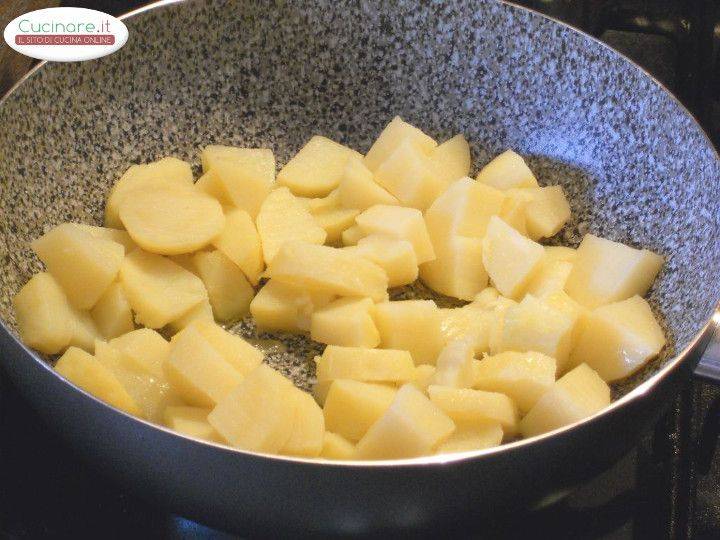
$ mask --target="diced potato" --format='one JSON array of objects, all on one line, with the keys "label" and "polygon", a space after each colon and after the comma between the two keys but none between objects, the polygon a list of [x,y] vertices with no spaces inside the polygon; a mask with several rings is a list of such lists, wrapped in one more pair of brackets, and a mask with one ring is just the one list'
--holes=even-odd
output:
[{"label": "diced potato", "polygon": [[412,244],[408,241],[377,234],[372,234],[361,238],[357,242],[357,249],[356,253],[381,267],[386,273],[388,277],[388,286],[393,287],[409,284],[415,281],[418,276],[418,266],[416,254]]},{"label": "diced potato", "polygon": [[473,304],[480,308],[485,309],[493,309],[497,304],[499,300],[500,296],[499,292],[493,287],[486,287],[475,296],[473,300]]},{"label": "diced potato", "polygon": [[494,447],[501,444],[503,436],[503,431],[502,426],[498,423],[489,423],[475,427],[458,427],[443,444],[438,449],[437,454],[464,452]]},{"label": "diced potato", "polygon": [[531,295],[527,295],[519,304],[509,307],[505,313],[499,350],[520,352],[537,351],[553,358],[557,361],[557,370],[562,373],[568,364],[572,343],[573,333],[577,320],[577,315],[564,311],[538,299]]},{"label": "diced potato", "polygon": [[444,344],[460,339],[469,341],[472,345],[475,355],[489,351],[489,342],[490,324],[492,316],[491,311],[473,301],[466,306],[447,309],[440,309],[441,315],[441,332]]},{"label": "diced potato", "polygon": [[311,197],[323,197],[339,186],[347,163],[351,157],[362,158],[361,154],[347,147],[321,136],[313,136],[293,158],[282,168],[277,177],[278,184],[285,185],[296,195]]},{"label": "diced potato", "polygon": [[165,410],[163,417],[163,423],[168,427],[179,433],[195,438],[212,442],[223,442],[222,438],[208,422],[207,417],[211,410],[207,408],[177,405],[179,406],[168,406]]},{"label": "diced potato", "polygon": [[505,196],[499,216],[504,221],[524,236],[529,236],[527,228],[526,209],[529,203],[532,199],[531,191],[537,188],[517,188],[507,190],[503,192]]},{"label": "diced potato", "polygon": [[181,254],[169,256],[168,259],[180,266],[186,270],[196,275],[198,274],[197,269],[194,262],[194,257],[195,253],[184,253],[186,254]]},{"label": "diced potato", "polygon": [[396,149],[401,144],[406,140],[410,140],[414,145],[424,153],[428,154],[437,146],[437,142],[417,128],[405,122],[397,115],[384,129],[365,156],[364,161],[365,166],[372,171],[375,171]]},{"label": "diced potato", "polygon": [[142,416],[142,411],[113,373],[101,364],[91,355],[81,349],[71,346],[56,363],[55,370],[67,380],[103,401],[114,407],[133,415]]},{"label": "diced potato", "polygon": [[459,235],[477,238],[481,238],[485,236],[491,217],[499,214],[503,207],[505,196],[501,191],[474,181],[469,178],[461,178],[450,185],[444,193],[435,200],[425,215],[425,221],[433,243],[444,240],[451,235]]},{"label": "diced potato", "polygon": [[290,437],[280,450],[282,454],[307,457],[317,457],[323,449],[325,430],[325,421],[322,410],[317,404],[311,395],[297,389],[293,388],[295,414]]},{"label": "diced potato", "polygon": [[357,442],[364,436],[367,431],[386,411],[390,406],[398,390],[386,385],[367,383],[351,380],[338,379],[332,382],[325,401],[323,411],[327,429],[342,436],[352,442]]},{"label": "diced potato", "polygon": [[120,279],[126,296],[136,316],[136,321],[151,328],[160,328],[182,316],[199,303],[207,298],[207,291],[199,278],[166,258],[140,250],[136,250],[125,257],[120,268]]},{"label": "diced potato", "polygon": [[170,344],[157,332],[153,330],[145,328],[141,328],[110,340],[108,344],[124,354],[135,363],[136,367],[146,371],[157,378],[164,378],[164,365],[170,353]]},{"label": "diced potato", "polygon": [[507,394],[517,405],[522,414],[527,413],[537,401],[555,383],[556,364],[555,359],[540,353],[531,351],[523,353],[509,351],[493,356],[488,356],[474,364],[474,381],[472,386],[476,389]]},{"label": "diced potato", "polygon": [[152,253],[169,255],[193,252],[205,246],[222,231],[225,221],[221,205],[216,199],[195,190],[153,188],[135,192],[132,197],[127,197],[119,207],[120,219],[132,238],[140,247]]},{"label": "diced potato", "polygon": [[430,384],[458,388],[471,388],[475,379],[475,373],[472,362],[474,354],[473,345],[468,341],[460,339],[449,342],[442,350],[437,358],[436,369]]},{"label": "diced potato", "polygon": [[321,245],[325,242],[327,234],[315,221],[313,217],[300,201],[286,188],[273,189],[263,202],[256,220],[257,229],[261,239],[264,260],[266,264],[270,264],[280,248],[286,242],[295,241]]},{"label": "diced potato", "polygon": [[429,385],[430,385],[437,367],[426,364],[423,364],[415,367],[415,377],[410,383],[423,392],[426,392]]},{"label": "diced potato", "polygon": [[576,346],[572,353],[573,361],[578,363],[583,362],[596,371],[606,381],[614,381],[628,376],[636,371],[660,353],[666,342],[663,332],[647,302],[639,296],[634,296],[626,300],[602,306],[589,313],[584,323]]},{"label": "diced potato", "polygon": [[361,459],[387,459],[406,458],[427,455],[431,453],[448,438],[455,428],[455,423],[421,392],[411,384],[406,384],[400,388],[389,408],[369,429],[357,445],[357,457]]},{"label": "diced potato", "polygon": [[285,242],[269,264],[266,273],[268,277],[303,288],[318,290],[342,296],[369,296],[375,301],[382,301],[387,296],[388,278],[383,269],[364,258],[341,249],[298,242]]},{"label": "diced potato", "polygon": [[382,187],[399,200],[402,205],[423,210],[427,209],[442,192],[446,186],[437,173],[430,158],[418,148],[410,139],[404,141],[385,159],[375,171],[375,181]]},{"label": "diced potato", "polygon": [[517,305],[517,302],[502,296],[499,296],[490,312],[488,326],[488,346],[491,354],[496,354],[502,351],[502,342],[505,314],[509,308]]},{"label": "diced potato", "polygon": [[559,291],[563,291],[568,277],[574,265],[570,262],[558,260],[548,260],[546,255],[543,259],[536,272],[528,284],[526,290],[526,294],[531,294],[537,297],[543,297]]},{"label": "diced potato", "polygon": [[71,223],[66,223],[55,227],[41,237],[32,242],[31,247],[46,266],[49,272],[62,287],[71,304],[79,309],[90,309],[114,280],[123,261],[124,249],[121,244],[93,236]]},{"label": "diced potato", "polygon": [[244,380],[215,407],[208,417],[210,423],[232,446],[252,451],[272,453],[277,453],[285,446],[293,432],[296,413],[296,397],[292,383],[282,375],[265,364],[261,364],[246,376]]},{"label": "diced potato", "polygon": [[264,263],[260,237],[252,219],[245,210],[234,209],[226,213],[225,225],[223,231],[212,240],[212,244],[240,268],[252,285],[256,286],[264,269]]},{"label": "diced potato", "polygon": [[165,366],[165,370],[170,381],[176,391],[187,403],[204,407],[213,407],[230,393],[243,379],[243,375],[227,362],[224,358],[192,324],[180,333],[171,345],[169,357]]},{"label": "diced potato", "polygon": [[555,262],[562,261],[572,263],[574,264],[578,250],[564,246],[544,246],[545,254],[545,262]]},{"label": "diced potato", "polygon": [[319,457],[332,460],[352,460],[355,456],[355,446],[341,436],[331,432],[326,431],[323,438],[323,446]]},{"label": "diced potato", "polygon": [[227,331],[213,322],[202,321],[193,324],[194,326],[213,348],[220,353],[227,363],[228,363],[244,376],[251,371],[263,361],[264,353],[240,337]]},{"label": "diced potato", "polygon": [[111,241],[121,244],[125,248],[125,252],[128,253],[137,247],[133,240],[125,230],[76,223],[74,225],[94,237]]},{"label": "diced potato", "polygon": [[532,172],[526,164],[523,158],[511,150],[507,150],[493,159],[484,167],[480,171],[477,176],[477,181],[503,190],[512,188],[533,187],[538,187],[538,182]]},{"label": "diced potato", "polygon": [[237,208],[246,211],[254,220],[257,216],[262,203],[269,193],[274,182],[276,169],[275,160],[272,150],[266,149],[253,149],[211,145],[204,149],[201,156],[204,172],[212,171],[210,183],[213,187],[210,194],[216,197],[224,204],[231,204]]},{"label": "diced potato", "polygon": [[532,198],[525,207],[525,217],[528,236],[533,239],[548,238],[559,232],[571,216],[571,209],[561,186],[555,185],[529,190],[532,194]]},{"label": "diced potato", "polygon": [[345,246],[353,246],[357,244],[359,240],[365,236],[365,234],[361,228],[357,224],[348,228],[342,232],[341,236],[342,244]]},{"label": "diced potato", "polygon": [[434,302],[430,300],[407,300],[403,301],[384,302],[376,306],[375,321],[381,337],[381,344],[382,348],[406,350],[410,352],[416,364],[435,364],[438,355],[444,344],[441,331],[441,314]]},{"label": "diced potato", "polygon": [[312,339],[321,343],[352,347],[376,348],[380,342],[380,336],[373,319],[373,315],[375,311],[375,305],[370,298],[340,298],[317,310],[312,313],[310,331]]},{"label": "diced potato", "polygon": [[465,427],[483,425],[494,422],[501,424],[504,433],[509,437],[513,437],[518,432],[519,414],[517,406],[507,395],[500,393],[483,391],[465,388],[455,388],[430,384],[428,392],[431,401],[453,420],[457,425]]},{"label": "diced potato", "polygon": [[49,273],[42,272],[32,277],[21,289],[13,299],[13,304],[20,337],[25,344],[45,354],[55,354],[65,350],[69,344],[73,333],[73,326],[67,323],[71,318],[71,309],[66,296],[58,283]]},{"label": "diced potato", "polygon": [[111,339],[132,331],[134,327],[132,312],[128,301],[126,297],[121,284],[117,282],[109,286],[93,307],[91,311],[91,315],[101,334],[105,339]]},{"label": "diced potato", "polygon": [[193,188],[193,176],[190,164],[186,162],[173,157],[167,157],[151,163],[131,166],[114,185],[107,199],[105,211],[105,226],[113,228],[123,228],[119,215],[119,207],[125,199],[149,188],[165,187],[171,189],[180,189]]},{"label": "diced potato", "polygon": [[507,297],[514,298],[519,298],[539,267],[544,251],[541,245],[523,236],[495,215],[490,220],[486,236],[483,240],[482,255],[484,266],[494,285],[500,293]]},{"label": "diced potato", "polygon": [[196,305],[176,320],[172,321],[168,324],[168,328],[174,333],[178,333],[190,325],[201,321],[208,322],[214,322],[213,310],[209,300],[205,299]]},{"label": "diced potato", "polygon": [[399,239],[406,240],[412,244],[416,255],[418,264],[433,260],[435,256],[431,240],[429,235],[421,212],[417,209],[395,206],[377,205],[365,211],[356,217],[356,222],[365,235],[378,234]]},{"label": "diced potato", "polygon": [[327,211],[341,208],[339,192],[339,188],[332,190],[328,195],[321,197],[313,197],[309,198],[303,197],[296,197],[307,209],[312,215],[315,215]]},{"label": "diced potato", "polygon": [[556,381],[549,391],[545,392],[519,424],[523,437],[530,437],[574,423],[591,416],[610,404],[611,396],[610,389],[598,374],[586,365],[581,364]]},{"label": "diced potato", "polygon": [[648,291],[663,263],[662,257],[646,249],[638,250],[620,243],[587,234],[579,246],[573,269],[568,278],[565,290],[572,298],[590,309],[601,305],[626,299],[636,295],[642,296]]},{"label": "diced potato", "polygon": [[164,410],[170,404],[178,402],[178,398],[166,379],[158,379],[146,371],[137,367],[135,361],[103,341],[98,340],[95,345],[95,356],[96,362],[112,372],[117,379],[140,409],[142,417],[155,422],[161,421]]},{"label": "diced potato", "polygon": [[243,317],[249,313],[249,307],[254,295],[254,290],[239,267],[235,264],[219,250],[197,252],[194,256],[194,261],[198,274],[206,289],[214,317],[221,321],[232,321]]},{"label": "diced potato", "polygon": [[399,205],[399,200],[376,182],[372,172],[366,168],[361,159],[351,157],[348,161],[338,188],[339,202],[343,207],[357,209],[361,211],[378,204],[389,205]]},{"label": "diced potato", "polygon": [[403,383],[413,380],[415,375],[415,368],[410,354],[404,350],[378,349],[369,349],[354,347],[345,347],[328,345],[322,355],[316,358],[316,375],[318,383],[340,379],[348,379],[363,382],[380,382]]},{"label": "diced potato", "polygon": [[89,312],[75,309],[71,307],[71,317],[68,321],[68,325],[73,329],[69,345],[78,347],[92,353],[94,350],[95,341],[102,337],[96,325]]},{"label": "diced potato", "polygon": [[471,164],[470,148],[468,142],[462,134],[458,134],[433,149],[429,156],[436,174],[439,179],[447,186],[454,181],[469,175]]},{"label": "diced potato", "polygon": [[296,286],[271,279],[258,292],[250,304],[250,311],[257,326],[261,331],[278,330],[290,332],[296,332],[309,331],[311,326],[311,316],[314,311],[329,303],[335,296],[331,294],[318,291],[309,291]]},{"label": "diced potato", "polygon": [[358,214],[360,210],[345,208],[336,208],[312,214],[316,223],[326,231],[326,243],[331,244],[335,244],[340,243],[343,232],[355,224],[355,218]]},{"label": "diced potato", "polygon": [[443,238],[433,238],[433,243],[436,259],[422,264],[420,268],[420,276],[422,280],[429,288],[444,295],[466,300],[472,300],[476,294],[483,290],[488,285],[488,275],[483,264],[482,249],[482,239],[454,235]]}]

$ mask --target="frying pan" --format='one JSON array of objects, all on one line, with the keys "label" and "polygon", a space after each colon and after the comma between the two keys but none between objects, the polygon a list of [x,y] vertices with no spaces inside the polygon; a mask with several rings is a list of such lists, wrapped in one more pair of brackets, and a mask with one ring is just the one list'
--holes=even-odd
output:
[{"label": "frying pan", "polygon": [[[691,376],[719,321],[711,319],[720,297],[720,159],[690,114],[649,75],[599,42],[568,27],[521,8],[497,2],[451,0],[419,6],[413,1],[319,2],[161,2],[126,16],[131,38],[123,50],[103,59],[83,63],[43,64],[16,86],[0,105],[0,299],[2,363],[9,376],[45,418],[105,475],[173,511],[224,529],[265,534],[382,533],[392,531],[448,531],[460,526],[481,527],[501,511],[538,505],[582,482],[616,461],[659,416],[680,385]],[[479,452],[372,463],[315,461],[248,453],[187,438],[114,410],[66,382],[18,340],[10,299],[40,266],[27,243],[63,220],[101,223],[103,200],[112,182],[130,165],[170,154],[198,163],[198,148],[211,143],[273,148],[281,165],[313,134],[320,133],[366,152],[372,140],[396,113],[440,139],[462,132],[471,141],[475,170],[508,146],[523,154],[544,184],[562,184],[569,196],[574,218],[556,240],[575,246],[586,231],[662,253],[668,261],[648,297],[668,333],[670,343],[660,358],[614,390],[617,401],[593,418],[545,435]],[[307,384],[306,340],[291,338],[293,354],[275,353],[268,358],[302,385]],[[252,336],[252,324],[245,320],[236,330]],[[716,370],[709,362],[701,372],[710,377]],[[406,294],[423,295],[417,287]]]}]

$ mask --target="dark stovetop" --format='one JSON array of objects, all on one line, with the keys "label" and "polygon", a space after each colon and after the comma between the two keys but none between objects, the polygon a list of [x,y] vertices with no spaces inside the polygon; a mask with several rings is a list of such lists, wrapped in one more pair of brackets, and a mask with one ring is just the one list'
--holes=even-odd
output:
[{"label": "dark stovetop", "polygon": [[[720,422],[720,388],[698,381],[689,381],[662,421],[642,437],[641,443],[617,465],[560,502],[542,510],[497,521],[489,530],[468,531],[467,537],[519,537],[612,538],[720,538],[720,455],[716,455]],[[41,421],[0,372],[0,538],[79,537],[225,538],[222,533],[162,511],[135,496],[118,489],[80,459]],[[720,138],[720,4],[714,0],[527,0],[518,2],[581,27],[635,59],[671,89],[691,109],[718,145]],[[118,14],[142,2],[111,0],[87,1],[62,3],[90,7]]]}]

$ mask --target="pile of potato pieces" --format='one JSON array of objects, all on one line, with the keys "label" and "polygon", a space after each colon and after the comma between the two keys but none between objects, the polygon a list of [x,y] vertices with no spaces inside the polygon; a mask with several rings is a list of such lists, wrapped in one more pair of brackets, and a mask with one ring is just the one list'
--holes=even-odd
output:
[{"label": "pile of potato pieces", "polygon": [[[276,175],[273,151],[208,145],[201,153],[203,174],[195,183],[190,165],[173,157],[132,167],[115,183],[106,203],[105,227],[68,223],[56,226],[31,244],[48,271],[35,275],[14,298],[16,318],[23,342],[46,354],[62,354],[55,367],[67,379],[115,407],[191,436],[252,451],[341,460],[402,458],[476,450],[550,431],[593,415],[611,402],[608,383],[628,376],[660,352],[666,340],[644,296],[663,263],[659,255],[587,234],[578,248],[543,246],[536,241],[556,234],[570,218],[570,207],[560,186],[541,187],[521,156],[508,149],[470,178],[470,146],[461,134],[441,144],[396,116],[365,155],[323,137],[315,136]],[[317,377],[313,398],[263,362],[263,352],[219,326],[251,313],[259,330],[304,333],[328,347],[315,360]],[[388,288],[412,284],[418,277],[433,291],[468,302],[460,308],[441,309],[431,300],[389,301]]]}]

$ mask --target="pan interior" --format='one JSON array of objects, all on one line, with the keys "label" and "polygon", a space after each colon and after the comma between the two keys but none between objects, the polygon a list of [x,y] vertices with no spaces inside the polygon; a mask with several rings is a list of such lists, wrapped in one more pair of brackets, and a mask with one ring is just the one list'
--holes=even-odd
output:
[{"label": "pan interior", "polygon": [[[313,134],[322,134],[363,151],[396,113],[441,140],[462,132],[472,144],[473,172],[508,146],[526,156],[542,184],[562,184],[570,198],[574,219],[552,242],[576,246],[587,231],[664,254],[667,263],[649,297],[665,325],[671,342],[660,359],[617,389],[620,394],[648,376],[689,343],[708,318],[720,294],[720,167],[712,146],[684,109],[652,80],[604,46],[540,16],[501,3],[452,1],[421,7],[409,1],[339,5],[325,0],[307,5],[283,3],[267,10],[263,3],[227,2],[173,4],[126,19],[132,37],[117,54],[96,61],[45,65],[0,105],[0,315],[14,333],[16,327],[10,299],[41,265],[28,248],[29,241],[60,222],[72,220],[100,224],[104,200],[111,185],[128,166],[171,154],[199,165],[199,148],[210,143],[273,148],[280,166]],[[269,358],[304,387],[313,371],[308,360],[320,347],[302,338],[283,336],[290,353],[274,351]],[[420,286],[397,292],[395,296],[426,297],[429,292]],[[236,327],[247,336],[255,335],[251,322],[245,321]]]}]

